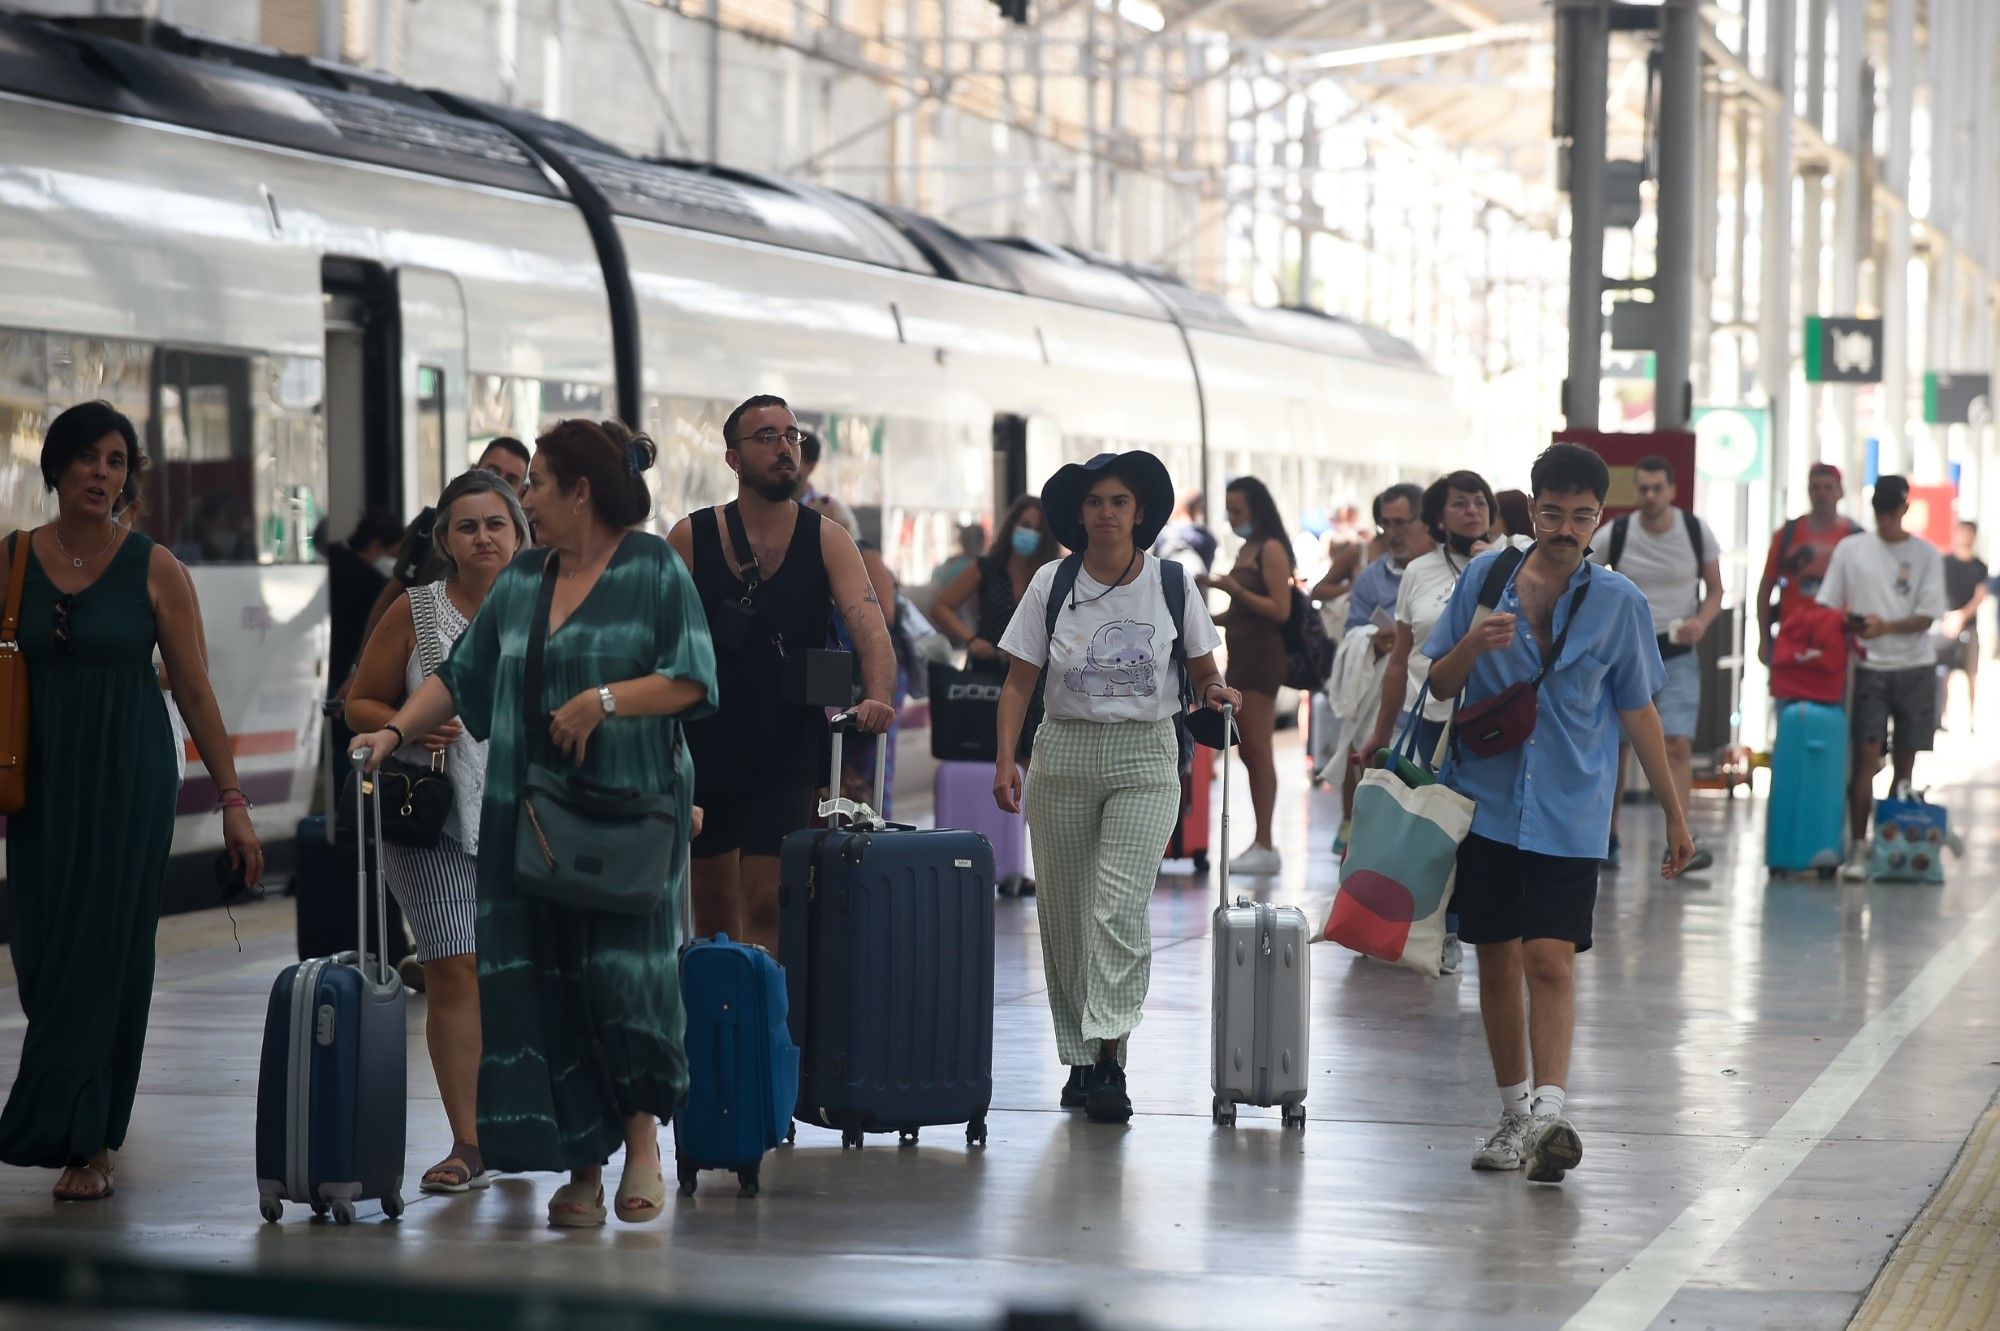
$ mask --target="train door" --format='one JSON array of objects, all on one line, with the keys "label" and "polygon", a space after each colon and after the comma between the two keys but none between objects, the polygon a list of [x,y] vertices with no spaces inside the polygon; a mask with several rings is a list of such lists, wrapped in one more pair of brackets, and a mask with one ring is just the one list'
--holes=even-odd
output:
[{"label": "train door", "polygon": [[1063,461],[1060,429],[1051,417],[1003,413],[995,416],[993,426],[993,485],[992,490],[995,525],[1015,499],[1026,493],[1037,493]]},{"label": "train door", "polygon": [[446,483],[468,467],[467,420],[466,317],[462,293],[455,276],[434,270],[405,266],[396,275],[400,330],[402,436],[405,442],[400,479],[406,514],[433,502]]},{"label": "train door", "polygon": [[395,286],[385,270],[371,263],[330,257],[323,264],[325,316],[325,365],[324,422],[327,469],[327,512],[330,539],[343,540],[365,508],[377,505],[403,509],[402,436],[404,417],[401,392],[399,314]]}]

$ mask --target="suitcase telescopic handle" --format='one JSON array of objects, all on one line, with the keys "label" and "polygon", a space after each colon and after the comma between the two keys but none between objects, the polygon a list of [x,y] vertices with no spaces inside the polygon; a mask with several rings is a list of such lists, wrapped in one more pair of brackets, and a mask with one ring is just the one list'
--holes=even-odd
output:
[{"label": "suitcase telescopic handle", "polygon": [[829,826],[837,825],[831,820],[845,817],[850,825],[856,823],[864,810],[879,822],[881,818],[885,800],[888,733],[876,737],[878,748],[874,776],[872,806],[863,806],[839,795],[843,762],[843,741],[846,734],[857,730],[857,714],[851,710],[835,715],[829,722],[832,737],[829,782],[829,798],[821,803],[818,810],[820,816],[829,820]]},{"label": "suitcase telescopic handle", "polygon": [[367,831],[368,811],[372,807],[378,843],[375,861],[374,888],[377,910],[377,983],[388,986],[390,973],[387,957],[387,922],[385,877],[380,851],[382,821],[380,807],[379,773],[371,774],[364,770],[372,754],[371,748],[360,747],[350,755],[357,782],[356,815],[357,879],[357,951],[360,955],[358,967],[367,977],[366,951],[369,886],[369,857]]},{"label": "suitcase telescopic handle", "polygon": [[1229,750],[1227,739],[1233,732],[1233,707],[1225,702],[1222,711],[1222,726],[1225,746],[1222,752],[1219,866],[1221,901],[1225,908],[1229,903],[1229,868],[1230,864],[1229,805],[1230,780],[1228,772]]}]

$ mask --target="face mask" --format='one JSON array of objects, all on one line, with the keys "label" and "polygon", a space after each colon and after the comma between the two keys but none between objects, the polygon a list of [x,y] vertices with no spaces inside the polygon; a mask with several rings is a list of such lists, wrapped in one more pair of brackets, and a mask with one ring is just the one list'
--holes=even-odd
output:
[{"label": "face mask", "polygon": [[1017,527],[1012,530],[1010,539],[1013,552],[1023,558],[1031,558],[1039,552],[1043,538],[1043,532]]},{"label": "face mask", "polygon": [[1253,525],[1247,523],[1243,524],[1232,524],[1231,530],[1239,539],[1248,539],[1253,535],[1254,529]]},{"label": "face mask", "polygon": [[373,566],[386,577],[395,577],[396,560],[393,554],[388,554],[379,557],[373,561]]}]

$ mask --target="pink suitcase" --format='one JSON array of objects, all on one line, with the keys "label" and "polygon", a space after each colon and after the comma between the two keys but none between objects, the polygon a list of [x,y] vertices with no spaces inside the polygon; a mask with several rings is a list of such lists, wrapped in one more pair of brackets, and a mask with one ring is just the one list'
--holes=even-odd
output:
[{"label": "pink suitcase", "polygon": [[936,827],[969,830],[984,836],[993,848],[995,881],[1002,896],[1032,895],[1034,888],[1026,851],[1026,829],[1024,816],[1004,814],[995,804],[993,794],[993,764],[984,762],[940,760],[934,781],[934,819]]}]

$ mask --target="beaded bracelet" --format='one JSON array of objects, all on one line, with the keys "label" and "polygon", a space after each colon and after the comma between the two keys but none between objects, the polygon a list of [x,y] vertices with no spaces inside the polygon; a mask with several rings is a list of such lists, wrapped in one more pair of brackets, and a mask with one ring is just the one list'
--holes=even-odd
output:
[{"label": "beaded bracelet", "polygon": [[227,809],[238,808],[249,810],[255,807],[240,792],[233,798],[220,799],[214,811],[218,813]]}]

